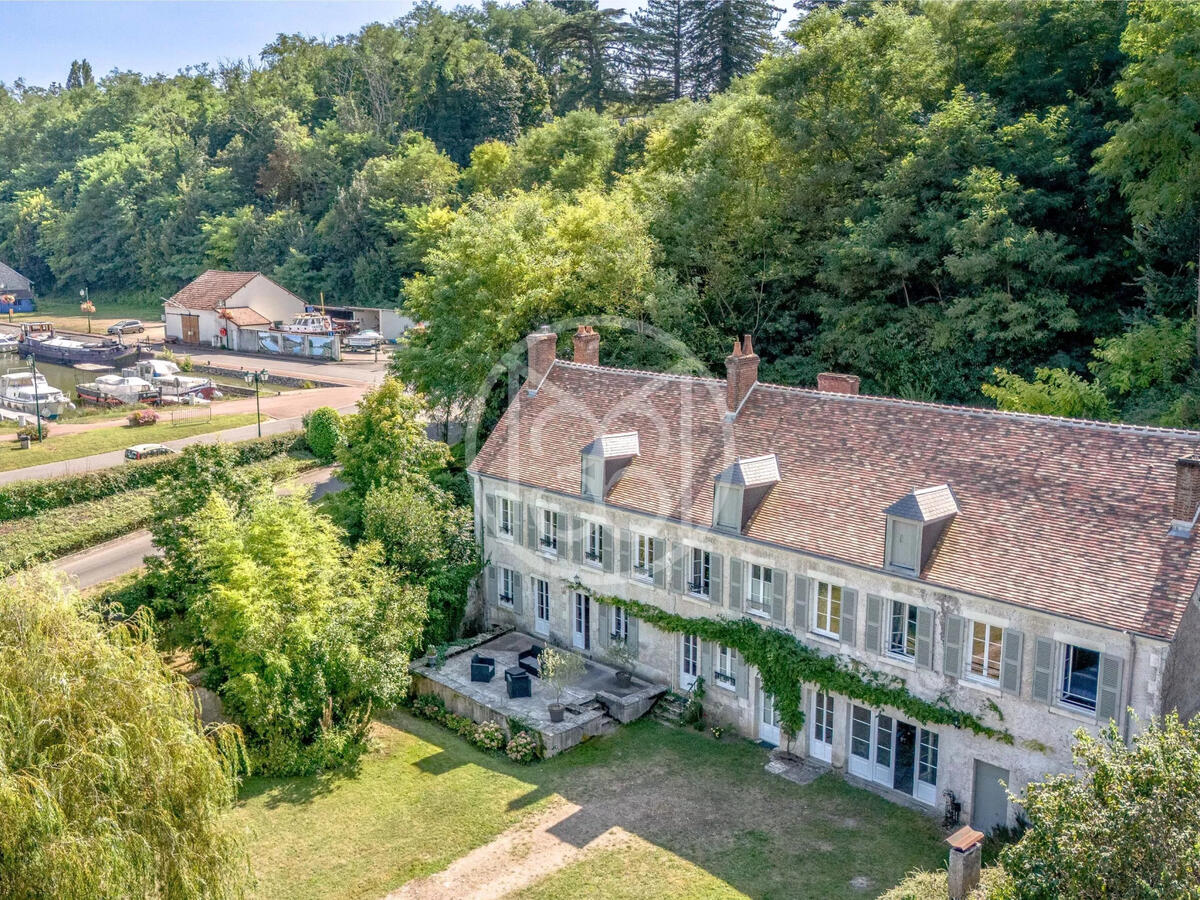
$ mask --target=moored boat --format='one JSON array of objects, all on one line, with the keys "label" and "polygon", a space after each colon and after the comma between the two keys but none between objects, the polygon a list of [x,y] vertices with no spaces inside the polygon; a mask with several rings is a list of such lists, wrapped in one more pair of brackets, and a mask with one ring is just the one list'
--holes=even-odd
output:
[{"label": "moored boat", "polygon": [[50,385],[41,373],[34,374],[30,370],[22,368],[11,370],[0,377],[0,406],[16,412],[32,415],[40,414],[43,418],[52,419],[56,418],[68,409],[73,409],[74,405],[62,391]]},{"label": "moored boat", "polygon": [[39,337],[29,336],[22,343],[20,353],[45,362],[71,366],[83,363],[88,363],[115,366],[137,359],[139,351],[137,344],[127,344],[114,340],[88,342],[59,337]]},{"label": "moored boat", "polygon": [[156,396],[168,401],[192,397],[207,399],[220,398],[221,394],[213,380],[202,376],[190,376],[181,374],[178,365],[168,360],[154,359],[140,360],[134,367],[123,369],[122,374],[126,376],[135,376],[149,380]]},{"label": "moored boat", "polygon": [[76,391],[80,400],[100,405],[114,406],[154,401],[159,393],[156,387],[142,377],[107,374],[99,376],[94,382],[77,384]]}]

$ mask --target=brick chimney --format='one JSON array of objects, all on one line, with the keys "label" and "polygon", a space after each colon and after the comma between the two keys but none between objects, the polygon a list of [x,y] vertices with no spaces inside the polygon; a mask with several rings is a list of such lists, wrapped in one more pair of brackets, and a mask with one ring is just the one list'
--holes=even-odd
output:
[{"label": "brick chimney", "polygon": [[1196,515],[1200,502],[1200,457],[1183,457],[1176,460],[1176,472],[1175,495],[1172,514],[1172,518],[1177,521],[1190,523]]},{"label": "brick chimney", "polygon": [[855,395],[859,394],[860,378],[854,375],[827,372],[818,374],[817,385],[817,391]]},{"label": "brick chimney", "polygon": [[759,358],[754,352],[750,335],[746,335],[740,343],[735,339],[732,352],[726,359],[727,375],[727,410],[730,415],[735,414],[757,381]]},{"label": "brick chimney", "polygon": [[591,326],[580,325],[573,339],[574,347],[573,358],[574,362],[590,365],[599,365],[599,352],[600,336]]},{"label": "brick chimney", "polygon": [[527,385],[534,389],[538,387],[556,358],[556,350],[557,336],[549,327],[544,325],[536,332],[527,335],[528,361]]}]

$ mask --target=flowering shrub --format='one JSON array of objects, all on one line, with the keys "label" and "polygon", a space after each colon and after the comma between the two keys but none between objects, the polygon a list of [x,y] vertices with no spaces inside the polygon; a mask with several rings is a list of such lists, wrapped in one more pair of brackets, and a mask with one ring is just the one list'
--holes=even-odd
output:
[{"label": "flowering shrub", "polygon": [[522,731],[515,734],[512,739],[508,741],[505,751],[506,755],[513,761],[526,764],[533,762],[540,757],[540,749],[537,737],[532,732]]},{"label": "flowering shrub", "polygon": [[43,423],[41,429],[39,439],[39,430],[37,424],[28,425],[24,425],[18,428],[16,434],[18,438],[27,437],[34,442],[45,439],[49,435],[50,431],[49,427]]},{"label": "flowering shrub", "polygon": [[488,722],[476,726],[473,742],[482,749],[489,751],[499,751],[505,748],[506,742],[506,736],[504,730],[497,724],[493,722]]},{"label": "flowering shrub", "polygon": [[414,699],[412,706],[414,713],[420,717],[437,721],[441,721],[446,712],[444,702],[434,694],[425,694]]},{"label": "flowering shrub", "polygon": [[153,410],[147,409],[137,410],[129,414],[128,419],[129,426],[136,427],[147,426],[155,424],[159,418],[158,413]]}]

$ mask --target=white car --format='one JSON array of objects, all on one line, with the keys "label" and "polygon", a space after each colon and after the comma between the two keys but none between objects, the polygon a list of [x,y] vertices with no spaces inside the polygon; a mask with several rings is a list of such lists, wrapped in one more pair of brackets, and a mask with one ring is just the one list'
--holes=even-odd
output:
[{"label": "white car", "polygon": [[151,443],[132,446],[125,450],[125,456],[126,460],[138,460],[150,458],[157,456],[173,454],[178,452],[161,444],[155,444]]},{"label": "white car", "polygon": [[342,347],[347,350],[355,350],[370,351],[376,349],[384,343],[384,337],[379,332],[368,329],[346,337],[342,340]]}]

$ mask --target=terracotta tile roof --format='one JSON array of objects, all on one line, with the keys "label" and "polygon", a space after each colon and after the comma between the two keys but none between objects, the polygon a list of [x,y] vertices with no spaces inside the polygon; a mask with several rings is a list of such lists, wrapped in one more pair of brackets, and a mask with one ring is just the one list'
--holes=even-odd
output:
[{"label": "terracotta tile roof", "polygon": [[207,270],[168,299],[167,303],[195,310],[214,310],[261,273],[255,272],[231,272],[215,270]]},{"label": "terracotta tile roof", "polygon": [[918,522],[932,522],[957,514],[958,508],[956,500],[948,485],[940,485],[914,491],[892,505],[885,510],[885,514]]},{"label": "terracotta tile roof", "polygon": [[220,312],[220,316],[232,322],[240,327],[265,326],[272,324],[269,319],[250,307],[235,307],[225,309]]},{"label": "terracotta tile roof", "polygon": [[708,528],[712,521],[713,477],[740,458],[777,454],[781,482],[771,489],[743,530],[749,538],[866,567],[882,568],[885,531],[884,510],[915,490],[945,484],[953,491],[959,510],[921,576],[924,582],[1155,637],[1172,638],[1200,575],[1200,553],[1192,553],[1194,540],[1169,537],[1177,458],[1200,451],[1200,433],[1113,425],[756,384],[734,423],[725,422],[725,381],[620,370],[556,361],[533,398],[522,394],[509,408],[471,467],[472,471],[578,496],[580,489],[579,449],[603,434],[638,431],[640,451],[608,495],[608,504]]}]

